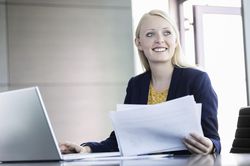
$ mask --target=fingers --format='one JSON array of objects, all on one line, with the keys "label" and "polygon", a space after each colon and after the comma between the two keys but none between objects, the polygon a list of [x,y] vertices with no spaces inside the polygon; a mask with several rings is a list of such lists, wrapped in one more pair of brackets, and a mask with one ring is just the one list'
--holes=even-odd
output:
[{"label": "fingers", "polygon": [[201,136],[195,133],[191,133],[190,135],[196,140],[206,147],[207,147],[207,148],[211,146],[211,142],[210,139],[207,138],[203,136]]},{"label": "fingers", "polygon": [[184,138],[184,143],[188,149],[191,153],[200,154],[207,154],[211,153],[213,148],[213,144],[211,140],[203,136],[198,135],[194,133],[191,133],[188,137]]},{"label": "fingers", "polygon": [[79,153],[80,152],[80,148],[82,147],[77,147],[79,146],[73,143],[67,142],[64,143],[59,143],[59,146],[61,153],[65,154],[74,153]]},{"label": "fingers", "polygon": [[189,151],[194,154],[203,154],[204,152],[200,150],[200,149],[193,145],[194,143],[190,141],[192,140],[187,140],[185,137],[185,142],[184,143]]},{"label": "fingers", "polygon": [[73,153],[70,147],[65,143],[59,143],[59,147],[62,154],[64,154]]},{"label": "fingers", "polygon": [[63,143],[59,143],[59,147],[62,154],[77,153],[91,153],[91,151],[90,147],[86,146],[83,147],[73,143],[69,142],[65,142]]}]

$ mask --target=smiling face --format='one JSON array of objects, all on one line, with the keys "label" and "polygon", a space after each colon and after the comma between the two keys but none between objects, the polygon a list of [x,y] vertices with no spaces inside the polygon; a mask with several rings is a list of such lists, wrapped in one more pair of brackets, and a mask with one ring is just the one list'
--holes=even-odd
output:
[{"label": "smiling face", "polygon": [[174,54],[175,49],[177,44],[176,43],[176,35],[174,30],[170,23],[165,19],[159,16],[152,15],[148,15],[142,21],[138,38],[136,38],[136,44],[139,50],[143,52],[147,59],[149,63],[149,64],[156,63],[171,63],[171,60]]}]

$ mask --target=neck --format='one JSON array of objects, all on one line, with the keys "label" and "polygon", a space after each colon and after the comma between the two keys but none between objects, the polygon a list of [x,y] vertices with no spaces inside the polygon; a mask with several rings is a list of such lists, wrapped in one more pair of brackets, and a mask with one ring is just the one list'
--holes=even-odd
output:
[{"label": "neck", "polygon": [[153,87],[158,91],[160,91],[164,90],[169,89],[170,84],[174,67],[172,63],[168,63],[166,64],[162,64],[150,65],[151,70],[152,82]]}]

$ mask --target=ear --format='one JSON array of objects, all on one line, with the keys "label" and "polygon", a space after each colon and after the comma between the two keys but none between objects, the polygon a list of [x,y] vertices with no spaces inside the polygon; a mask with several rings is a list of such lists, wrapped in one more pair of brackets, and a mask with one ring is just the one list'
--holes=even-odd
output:
[{"label": "ear", "polygon": [[140,42],[138,38],[135,38],[135,43],[138,49],[142,51],[141,43]]}]

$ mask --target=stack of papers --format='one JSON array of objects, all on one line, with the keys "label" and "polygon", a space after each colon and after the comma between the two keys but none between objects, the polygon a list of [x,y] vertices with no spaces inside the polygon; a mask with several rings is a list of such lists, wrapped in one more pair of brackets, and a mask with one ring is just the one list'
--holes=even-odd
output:
[{"label": "stack of papers", "polygon": [[201,126],[201,104],[196,103],[193,96],[187,96],[158,104],[152,105],[139,105],[117,104],[117,111],[110,112],[110,116],[112,120],[113,128],[114,128],[120,152],[124,156],[143,155],[147,154],[183,150],[187,149],[183,143],[183,139],[187,136],[192,132],[193,132],[203,136],[203,132]]}]

